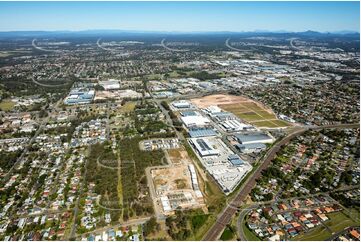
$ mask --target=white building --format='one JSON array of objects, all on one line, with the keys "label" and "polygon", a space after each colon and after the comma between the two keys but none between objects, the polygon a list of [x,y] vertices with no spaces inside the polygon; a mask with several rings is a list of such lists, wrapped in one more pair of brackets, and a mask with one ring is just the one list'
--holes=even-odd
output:
[{"label": "white building", "polygon": [[120,89],[120,81],[118,80],[112,79],[107,80],[109,81],[99,81],[99,85],[103,87],[106,90],[113,90]]},{"label": "white building", "polygon": [[205,138],[192,138],[191,137],[190,142],[196,150],[198,154],[202,157],[211,156],[217,156],[219,153],[220,152],[216,149],[214,149],[212,144],[209,139]]}]

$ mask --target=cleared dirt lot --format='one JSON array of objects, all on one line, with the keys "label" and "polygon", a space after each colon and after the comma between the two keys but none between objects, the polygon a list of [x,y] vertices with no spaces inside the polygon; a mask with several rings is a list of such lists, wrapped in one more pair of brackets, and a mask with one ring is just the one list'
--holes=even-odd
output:
[{"label": "cleared dirt lot", "polygon": [[197,107],[202,108],[209,107],[207,106],[213,105],[232,104],[238,103],[241,102],[249,101],[250,100],[246,98],[241,96],[227,95],[221,94],[217,94],[215,95],[211,95],[200,98],[191,99],[191,103],[192,101]]}]

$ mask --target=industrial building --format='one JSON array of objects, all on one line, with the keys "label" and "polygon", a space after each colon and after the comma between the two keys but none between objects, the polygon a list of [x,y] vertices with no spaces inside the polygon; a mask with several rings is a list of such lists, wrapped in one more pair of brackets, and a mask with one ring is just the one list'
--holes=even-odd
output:
[{"label": "industrial building", "polygon": [[99,85],[103,87],[106,90],[115,90],[120,89],[120,81],[115,79],[110,79],[107,81],[99,81]]},{"label": "industrial building", "polygon": [[192,145],[200,156],[203,157],[216,156],[220,153],[219,152],[218,150],[213,148],[214,146],[214,145],[209,139],[205,138],[192,138],[189,140]]},{"label": "industrial building", "polygon": [[237,120],[226,120],[222,122],[221,121],[220,125],[225,131],[230,132],[244,131],[255,130],[255,128],[251,125],[243,123]]},{"label": "industrial building", "polygon": [[242,180],[245,176],[253,167],[247,162],[243,160],[237,155],[232,152],[222,140],[216,137],[205,137],[203,138],[192,138],[188,139],[188,140],[198,157],[202,164],[210,175],[215,179],[225,194],[228,194],[232,192]]},{"label": "industrial building", "polygon": [[172,106],[177,109],[188,109],[192,107],[190,102],[186,100],[178,100],[180,101],[175,101],[171,103]]},{"label": "industrial building", "polygon": [[262,143],[272,143],[274,142],[274,138],[270,135],[262,132],[250,132],[246,133],[239,133],[235,134],[236,139],[237,139],[240,144]]},{"label": "industrial building", "polygon": [[68,96],[65,98],[64,103],[65,104],[69,105],[80,104],[84,104],[91,103],[94,97],[95,93],[94,89],[84,88],[73,88],[70,92]]},{"label": "industrial building", "polygon": [[191,138],[197,138],[202,137],[215,136],[217,135],[216,131],[212,128],[204,127],[205,128],[200,128],[194,127],[189,129],[188,132]]},{"label": "industrial building", "polygon": [[182,115],[181,119],[187,128],[197,126],[197,127],[201,126],[202,127],[207,126],[210,124],[210,120],[206,117],[204,117],[197,112],[192,111],[188,111],[186,112],[182,112],[181,115]]},{"label": "industrial building", "polygon": [[262,151],[265,150],[267,146],[263,143],[251,143],[247,144],[237,144],[236,147],[240,152],[245,153],[257,153]]}]

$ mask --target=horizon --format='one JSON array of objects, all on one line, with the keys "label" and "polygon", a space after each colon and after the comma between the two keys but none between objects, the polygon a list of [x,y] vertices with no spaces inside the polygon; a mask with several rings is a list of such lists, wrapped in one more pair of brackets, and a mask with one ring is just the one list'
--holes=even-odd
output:
[{"label": "horizon", "polygon": [[157,33],[183,34],[211,34],[209,33],[219,34],[224,33],[239,34],[246,33],[244,34],[253,33],[270,33],[278,34],[276,33],[282,34],[295,33],[293,34],[312,32],[322,34],[360,34],[360,31],[346,30],[348,29],[333,31],[317,31],[310,29],[303,31],[299,31],[277,30],[272,31],[266,30],[260,30],[238,31],[181,31],[172,31],[144,30],[135,30],[113,29],[92,29],[70,30],[65,29],[61,30],[47,30],[36,29],[32,30],[24,30],[0,31],[0,33],[8,33],[25,32],[29,33],[34,32],[54,33],[59,32],[73,33],[90,32],[107,32],[130,33],[142,33],[146,34]]},{"label": "horizon", "polygon": [[353,2],[0,2],[0,19],[7,20],[0,23],[0,32],[31,31],[70,31],[74,32],[103,30],[122,31],[155,32],[291,32],[305,32],[310,30],[315,32],[328,33],[348,31],[359,33],[360,7],[359,2]]}]

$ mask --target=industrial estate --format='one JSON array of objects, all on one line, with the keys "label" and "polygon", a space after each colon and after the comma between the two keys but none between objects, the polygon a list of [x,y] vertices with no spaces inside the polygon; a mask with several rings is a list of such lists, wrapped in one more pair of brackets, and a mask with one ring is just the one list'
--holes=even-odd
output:
[{"label": "industrial estate", "polygon": [[81,240],[85,241],[194,240],[247,240],[251,241],[318,240],[360,240],[360,138],[359,115],[360,101],[359,34],[324,34],[316,32],[284,33],[238,33],[193,35],[156,33],[102,33],[89,31],[84,33],[30,32],[25,35],[18,33],[1,34],[0,43],[0,185],[0,240]]}]

